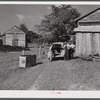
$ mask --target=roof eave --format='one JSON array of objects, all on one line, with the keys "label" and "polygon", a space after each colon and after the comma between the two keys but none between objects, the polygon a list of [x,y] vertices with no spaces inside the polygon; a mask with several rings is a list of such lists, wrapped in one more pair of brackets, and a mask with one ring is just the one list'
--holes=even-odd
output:
[{"label": "roof eave", "polygon": [[100,8],[98,8],[94,10],[87,14],[85,14],[85,15],[80,17],[73,21],[77,22],[76,23],[80,20],[90,15],[98,10],[100,10]]},{"label": "roof eave", "polygon": [[83,33],[100,33],[100,31],[75,31],[73,32],[80,33],[78,32]]}]

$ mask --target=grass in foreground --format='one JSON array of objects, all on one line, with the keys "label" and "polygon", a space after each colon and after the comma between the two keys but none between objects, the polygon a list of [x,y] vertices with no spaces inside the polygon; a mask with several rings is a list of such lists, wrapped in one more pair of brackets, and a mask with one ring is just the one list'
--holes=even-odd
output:
[{"label": "grass in foreground", "polygon": [[[29,68],[23,69],[24,68],[19,68],[19,55],[21,55],[21,52],[8,53],[10,52],[5,53],[1,52],[3,53],[0,53],[1,57],[0,58],[0,90],[25,90],[29,88],[33,83],[35,80],[41,73],[45,67],[46,66],[42,66],[41,64],[42,62],[43,61],[37,58],[37,65]],[[36,47],[36,50],[34,47],[33,51],[32,49],[30,53],[28,50],[28,53],[34,54],[38,55],[38,51]]]}]

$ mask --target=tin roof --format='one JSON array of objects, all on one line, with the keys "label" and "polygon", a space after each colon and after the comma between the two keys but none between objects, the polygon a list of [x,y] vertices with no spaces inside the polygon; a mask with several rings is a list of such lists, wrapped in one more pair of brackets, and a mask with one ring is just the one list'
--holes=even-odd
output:
[{"label": "tin roof", "polygon": [[98,8],[94,10],[85,15],[80,17],[75,20],[75,22],[77,22],[80,21],[78,22],[83,21],[81,22],[90,21],[100,21],[100,8]]},{"label": "tin roof", "polygon": [[75,32],[96,32],[94,33],[99,32],[100,32],[100,26],[96,25],[94,26],[80,26],[74,29]]},{"label": "tin roof", "polygon": [[22,31],[19,27],[15,26],[13,26],[13,27],[8,30],[9,31],[4,32],[4,34],[12,34],[14,33],[21,34],[19,33],[24,34],[26,33]]}]

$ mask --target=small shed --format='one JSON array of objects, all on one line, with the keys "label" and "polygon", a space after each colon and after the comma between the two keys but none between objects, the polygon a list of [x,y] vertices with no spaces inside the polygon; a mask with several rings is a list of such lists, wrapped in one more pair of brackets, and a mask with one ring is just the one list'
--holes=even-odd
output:
[{"label": "small shed", "polygon": [[76,34],[76,50],[75,52],[76,56],[80,56],[78,57],[85,56],[93,55],[97,54],[100,55],[100,8],[97,9],[77,19],[76,20],[77,27],[74,29],[74,31]]},{"label": "small shed", "polygon": [[19,27],[15,26],[13,27],[7,31],[1,36],[2,38],[3,45],[17,46],[26,47],[26,43],[27,45],[26,40],[26,33],[23,32]]}]

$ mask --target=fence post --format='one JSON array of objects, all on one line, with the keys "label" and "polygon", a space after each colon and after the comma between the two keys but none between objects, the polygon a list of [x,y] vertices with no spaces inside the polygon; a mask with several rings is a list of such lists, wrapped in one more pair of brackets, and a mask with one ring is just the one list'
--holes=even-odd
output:
[{"label": "fence post", "polygon": [[41,58],[41,46],[40,44],[39,51],[39,58]]},{"label": "fence post", "polygon": [[25,51],[23,49],[22,54],[23,55],[25,55]]}]

